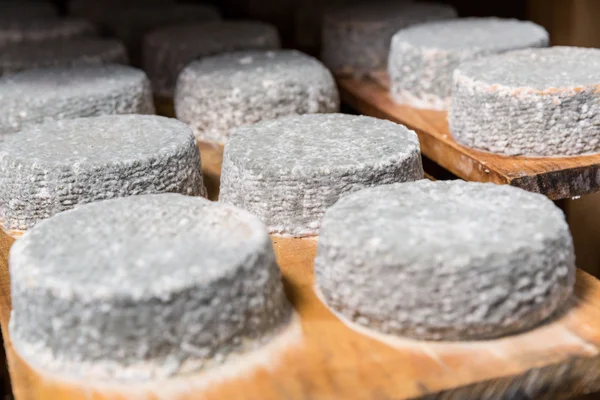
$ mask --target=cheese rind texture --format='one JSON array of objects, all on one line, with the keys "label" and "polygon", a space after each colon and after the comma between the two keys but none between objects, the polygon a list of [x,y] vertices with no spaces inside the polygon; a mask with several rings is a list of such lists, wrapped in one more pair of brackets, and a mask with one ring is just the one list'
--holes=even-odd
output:
[{"label": "cheese rind texture", "polygon": [[392,39],[388,68],[390,80],[390,92],[397,103],[409,105],[418,108],[446,110],[450,107],[453,71],[462,63],[498,53],[527,48],[547,47],[549,43],[549,35],[545,29],[531,22],[496,18],[464,18],[453,20],[427,23],[397,32]]},{"label": "cheese rind texture", "polygon": [[330,113],[339,111],[339,96],[334,78],[324,65],[314,58],[294,50],[282,50],[278,51],[244,51],[220,55],[193,62],[185,68],[179,77],[175,95],[175,110],[177,118],[189,124],[199,140],[221,143],[226,143],[233,128],[290,115],[297,115],[313,113]]},{"label": "cheese rind texture", "polygon": [[552,47],[547,49],[524,50],[491,57],[461,65],[454,74],[453,98],[449,116],[450,129],[455,140],[462,145],[478,149],[512,156],[516,155],[549,157],[554,156],[571,156],[600,152],[600,50],[570,47]]},{"label": "cheese rind texture", "polygon": [[48,18],[27,20],[5,20],[0,17],[0,46],[11,44],[34,42],[42,42],[54,40],[67,40],[80,37],[93,36],[96,34],[96,30],[92,23],[82,19],[70,18],[65,18],[61,19],[55,18]]},{"label": "cheese rind texture", "polygon": [[0,210],[0,225],[6,231],[23,231],[29,229],[42,220],[82,204],[119,197],[155,193],[172,192],[195,196],[206,196],[201,169],[200,156],[195,139],[188,126],[177,120],[154,116],[136,115],[112,115],[56,121],[34,126],[9,137],[0,147]]},{"label": "cheese rind texture", "polygon": [[3,46],[0,55],[0,76],[30,69],[63,66],[86,65],[97,65],[110,63],[127,64],[128,60],[125,48],[118,40],[78,38],[70,40],[56,40],[39,43],[23,43]]},{"label": "cheese rind texture", "polygon": [[458,17],[455,9],[448,5],[433,3],[417,3],[397,1],[389,1],[381,3],[372,2],[336,8],[325,13],[323,21],[321,60],[336,74],[362,75],[373,71],[386,70],[392,36],[399,30],[415,24],[431,21],[448,19]]},{"label": "cheese rind texture", "polygon": [[262,122],[235,130],[224,150],[219,200],[245,209],[256,215],[265,223],[272,234],[297,237],[318,235],[322,214],[341,197],[367,187],[424,178],[417,135],[405,127],[392,122],[369,117],[338,114],[310,114]]},{"label": "cheese rind texture", "polygon": [[89,204],[58,215],[41,223],[17,241],[10,252],[11,283],[13,310],[10,325],[11,339],[18,353],[31,364],[45,371],[91,379],[140,380],[163,378],[197,371],[218,363],[227,355],[253,349],[269,341],[290,318],[291,308],[284,294],[281,276],[266,228],[255,216],[234,207],[202,199],[174,194],[161,194],[130,197]]},{"label": "cheese rind texture", "polygon": [[572,239],[563,213],[546,197],[506,185],[457,181],[420,181],[371,188],[343,198],[327,211],[323,219],[315,264],[316,283],[328,305],[349,320],[382,333],[424,340],[469,340],[495,338],[533,328],[551,315],[566,302],[573,290],[576,269]]},{"label": "cheese rind texture", "polygon": [[0,140],[8,134],[16,133],[28,125],[43,123],[55,120],[115,114],[154,114],[154,107],[149,80],[143,71],[123,65],[109,64],[110,65],[62,67],[35,69],[5,76],[0,79]]},{"label": "cheese rind texture", "polygon": [[260,22],[252,21],[224,21],[222,22],[208,22],[200,24],[186,24],[159,29],[146,35],[143,44],[143,65],[152,83],[155,94],[164,97],[173,97],[178,76],[185,67],[194,60],[227,52],[242,50],[270,50],[280,48],[279,34],[274,26]]}]

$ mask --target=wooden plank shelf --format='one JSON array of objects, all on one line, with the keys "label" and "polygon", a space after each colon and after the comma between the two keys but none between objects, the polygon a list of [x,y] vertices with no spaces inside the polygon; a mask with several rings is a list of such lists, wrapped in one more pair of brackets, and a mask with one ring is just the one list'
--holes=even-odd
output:
[{"label": "wooden plank shelf", "polygon": [[600,190],[600,154],[568,157],[516,157],[504,156],[463,147],[455,142],[450,133],[446,112],[416,109],[394,103],[387,88],[387,77],[381,73],[371,77],[357,79],[346,77],[338,77],[337,81],[343,101],[362,114],[391,120],[403,124],[417,132],[420,139],[422,154],[460,178],[471,181],[490,182],[513,185],[529,191],[541,193],[554,200],[576,197],[595,192]]},{"label": "wooden plank shelf", "polygon": [[[565,398],[600,389],[600,282],[583,272],[578,272],[575,295],[562,312],[546,323],[531,331],[496,340],[473,342],[425,342],[403,339],[388,342],[363,334],[336,318],[315,294],[312,266],[317,245],[317,239],[296,239],[273,237],[274,246],[283,275],[287,293],[300,318],[301,336],[284,348],[267,364],[206,386],[195,386],[195,380],[203,378],[201,374],[184,377],[184,385],[175,385],[168,398],[174,400],[233,398],[243,400],[260,399],[265,400],[450,398],[475,399]],[[99,383],[64,380],[41,373],[21,360],[12,347],[6,330],[10,312],[10,279],[8,274],[7,255],[13,239],[0,232],[0,317],[16,400],[73,399],[129,399],[132,392]],[[145,400],[160,398],[151,387],[169,387],[169,381],[140,386],[135,398]]]}]

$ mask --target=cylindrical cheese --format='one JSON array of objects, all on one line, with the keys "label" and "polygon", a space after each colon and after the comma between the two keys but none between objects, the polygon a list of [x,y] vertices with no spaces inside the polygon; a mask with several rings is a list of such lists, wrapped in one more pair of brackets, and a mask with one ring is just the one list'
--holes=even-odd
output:
[{"label": "cylindrical cheese", "polygon": [[460,144],[482,150],[509,155],[542,156],[568,156],[600,152],[600,50],[569,47],[553,47],[546,49],[523,50],[486,58],[461,65],[455,73],[449,122],[452,135]]},{"label": "cylindrical cheese", "polygon": [[268,343],[290,320],[291,308],[285,297],[281,276],[266,228],[255,216],[237,208],[203,199],[172,194],[160,194],[129,197],[90,204],[59,214],[35,227],[14,244],[10,254],[12,313],[10,324],[11,341],[17,353],[31,365],[44,373],[92,382],[100,379],[114,383],[154,381],[188,374],[215,366],[231,355],[244,353]]},{"label": "cylindrical cheese", "polygon": [[572,240],[563,212],[544,196],[506,185],[457,181],[436,181],[422,180],[367,189],[341,199],[327,211],[323,219],[315,264],[316,281],[322,297],[330,307],[344,318],[378,332],[424,340],[468,340],[494,338],[515,333],[534,327],[547,318],[568,300],[572,292],[575,279],[575,260]]},{"label": "cylindrical cheese", "polygon": [[18,233],[29,229],[41,220],[81,204],[118,197],[155,193],[174,192],[194,196],[205,195],[200,162],[200,155],[193,135],[187,125],[176,120],[156,116],[134,115],[112,115],[64,120],[33,126],[10,137],[0,145],[0,212],[0,223],[5,231]]},{"label": "cylindrical cheese", "polygon": [[175,26],[160,29],[145,36],[143,52],[143,65],[151,80],[155,94],[164,97],[172,97],[175,89],[177,78],[186,65],[195,60],[204,57],[238,50],[279,49],[280,43],[278,32],[273,26],[259,22],[243,21],[228,21],[226,22],[209,22],[201,24],[191,24]]},{"label": "cylindrical cheese", "polygon": [[58,19],[57,18],[24,20],[4,20],[0,18],[0,46],[19,43],[38,42],[43,42],[51,40],[65,40],[96,35],[96,28],[89,22],[85,20],[72,18]]},{"label": "cylindrical cheese", "polygon": [[393,36],[388,69],[390,80],[390,89],[392,96],[396,102],[420,108],[444,110],[449,108],[453,72],[462,62],[477,59],[487,55],[523,48],[548,46],[549,36],[545,29],[534,23],[509,19],[487,18],[466,18],[453,20],[436,22],[411,27],[400,31]]},{"label": "cylindrical cheese", "polygon": [[335,82],[330,72],[318,60],[294,50],[282,50],[280,51],[242,51],[210,57],[190,63],[179,76],[175,98],[175,109],[177,118],[189,124],[199,140],[221,143],[226,143],[233,128],[283,116],[313,113],[324,113],[337,112],[339,108],[339,96]]},{"label": "cylindrical cheese", "polygon": [[338,114],[312,114],[265,121],[235,130],[224,150],[219,200],[245,209],[257,215],[268,227],[272,234],[299,237],[318,234],[322,216],[326,209],[343,196],[363,188],[424,178],[417,135],[403,126],[392,122],[369,117]]},{"label": "cylindrical cheese", "polygon": [[59,66],[80,65],[94,65],[112,63],[121,63],[126,64],[128,60],[125,48],[119,41],[106,39],[88,39],[82,38],[65,41],[56,40],[40,43],[15,44],[3,46],[0,52],[0,76],[29,69]]},{"label": "cylindrical cheese", "polygon": [[386,1],[379,3],[368,2],[344,7],[334,8],[325,13],[323,24],[321,60],[336,74],[348,74],[359,75],[374,71],[385,70],[387,63],[392,36],[399,30],[408,26],[425,22],[456,17],[456,11],[451,6],[434,3],[413,3],[409,1]]},{"label": "cylindrical cheese", "polygon": [[27,126],[57,120],[113,114],[154,114],[154,107],[149,80],[143,71],[123,65],[109,64],[109,65],[61,67],[35,69],[0,77],[0,141],[8,134],[16,133]]}]

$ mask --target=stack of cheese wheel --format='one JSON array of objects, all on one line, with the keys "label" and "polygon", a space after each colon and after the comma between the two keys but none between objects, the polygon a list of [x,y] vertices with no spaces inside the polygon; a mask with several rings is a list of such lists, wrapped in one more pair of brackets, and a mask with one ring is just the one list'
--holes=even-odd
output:
[{"label": "stack of cheese wheel", "polygon": [[367,189],[343,198],[327,211],[323,219],[315,264],[316,281],[322,298],[342,318],[371,332],[429,340],[468,340],[494,338],[519,332],[536,326],[562,306],[572,293],[575,279],[575,262],[572,239],[563,212],[543,195],[531,193],[511,186],[457,181],[437,181],[422,180]]},{"label": "stack of cheese wheel", "polygon": [[143,71],[123,65],[109,64],[110,65],[40,68],[0,77],[0,141],[8,134],[17,132],[29,125],[47,122],[54,120],[96,116],[110,114],[154,114],[154,108],[149,80]]},{"label": "stack of cheese wheel", "polygon": [[176,89],[175,110],[177,117],[191,126],[198,139],[222,144],[226,143],[233,128],[283,116],[313,113],[324,113],[337,112],[339,108],[339,97],[333,76],[318,60],[294,50],[282,50],[278,51],[242,51],[210,57],[190,63],[180,75]]},{"label": "stack of cheese wheel", "polygon": [[[17,353],[50,388],[59,381],[64,398],[85,398],[88,392],[107,398],[177,398],[194,392],[194,385],[204,386],[221,373],[228,373],[229,360],[241,359],[242,366],[251,370],[257,360],[268,359],[300,336],[300,331],[284,293],[280,273],[266,228],[255,216],[234,207],[204,199],[172,194],[157,194],[129,197],[90,204],[57,215],[39,224],[15,243],[10,254],[11,287],[13,310],[10,325],[11,342]],[[197,372],[206,372],[209,380],[204,382]]]},{"label": "stack of cheese wheel", "polygon": [[552,47],[547,49],[540,49],[516,51],[462,64],[455,73],[449,122],[452,134],[458,143],[481,150],[510,155],[541,156],[569,156],[600,152],[600,50],[569,47]]},{"label": "stack of cheese wheel", "polygon": [[254,213],[265,223],[272,234],[295,237],[312,236],[318,234],[323,213],[342,196],[364,188],[397,182],[409,181],[423,178],[419,144],[416,134],[403,126],[391,122],[368,117],[337,114],[312,114],[267,121],[236,129],[225,147],[222,167],[220,201],[235,205]]},{"label": "stack of cheese wheel", "polygon": [[392,40],[388,67],[391,93],[396,102],[419,108],[438,109],[444,110],[449,107],[453,73],[460,63],[496,53],[525,48],[546,47],[549,42],[549,36],[545,29],[533,23],[509,19],[487,18],[466,18],[446,21],[433,22],[415,26],[402,30],[395,34]]},{"label": "stack of cheese wheel", "polygon": [[145,36],[143,52],[143,66],[153,85],[155,95],[162,98],[169,98],[173,97],[178,76],[185,66],[196,59],[216,54],[238,50],[263,49],[274,49],[279,48],[280,44],[279,36],[276,29],[270,25],[258,22],[242,21],[233,21],[229,22],[209,22],[201,24],[191,24],[168,27],[157,30]]},{"label": "stack of cheese wheel", "polygon": [[0,76],[29,69],[57,66],[80,65],[94,65],[110,63],[127,63],[128,59],[125,48],[119,41],[108,39],[79,38],[65,41],[59,40],[37,43],[30,43],[7,45],[2,47],[0,53]]},{"label": "stack of cheese wheel", "polygon": [[456,11],[450,6],[433,3],[417,3],[401,1],[386,1],[379,3],[368,2],[344,7],[334,8],[326,13],[323,20],[323,26],[321,59],[335,74],[347,74],[360,75],[386,69],[391,39],[395,32],[410,25],[431,21],[456,17]]},{"label": "stack of cheese wheel", "polygon": [[8,138],[0,147],[0,214],[0,223],[3,230],[11,235],[18,236],[42,220],[81,204],[118,197],[153,193],[174,192],[194,196],[205,196],[205,190],[202,178],[200,155],[190,128],[181,122],[163,117],[139,115],[111,115],[105,116],[56,121],[32,126]]}]

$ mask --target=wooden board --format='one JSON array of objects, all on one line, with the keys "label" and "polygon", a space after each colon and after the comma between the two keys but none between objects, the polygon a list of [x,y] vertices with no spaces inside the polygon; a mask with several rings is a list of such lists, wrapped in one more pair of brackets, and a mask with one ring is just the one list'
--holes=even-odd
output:
[{"label": "wooden board", "polygon": [[579,196],[595,192],[600,190],[600,154],[572,157],[548,157],[542,158],[512,157],[474,150],[461,146],[454,141],[450,133],[445,112],[418,109],[395,104],[385,86],[385,78],[380,75],[376,78],[367,78],[359,80],[345,77],[338,78],[338,83],[343,101],[360,113],[401,123],[416,131],[420,139],[422,154],[460,178],[471,181],[492,182],[502,184],[510,184],[534,192],[542,193],[555,200]]},{"label": "wooden board", "polygon": [[[236,399],[240,400],[381,399],[428,398],[435,396],[468,399],[494,398],[519,399],[525,394],[554,399],[583,393],[600,388],[600,282],[582,272],[578,272],[576,294],[563,313],[533,331],[494,341],[447,343],[420,342],[406,339],[391,345],[356,332],[340,321],[319,301],[313,290],[314,279],[312,267],[317,241],[313,239],[290,239],[273,237],[274,246],[283,274],[288,296],[300,316],[302,332],[299,340],[282,349],[269,365],[260,366],[245,374],[197,390],[191,389],[202,374],[186,378],[186,384],[171,392],[169,399]],[[63,381],[38,373],[16,355],[7,334],[7,326],[10,310],[10,292],[6,253],[13,240],[0,232],[0,315],[16,400],[73,399],[126,399],[126,390],[104,389],[102,384]],[[137,392],[137,399],[156,399],[149,388]],[[170,382],[161,382],[160,387],[168,386]]]}]

